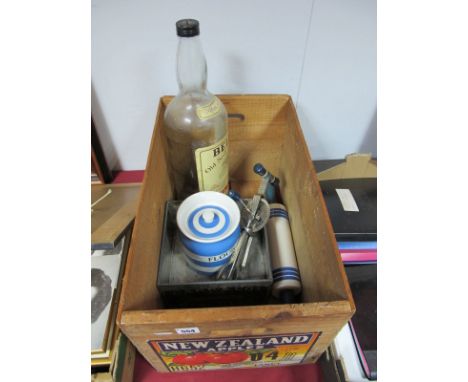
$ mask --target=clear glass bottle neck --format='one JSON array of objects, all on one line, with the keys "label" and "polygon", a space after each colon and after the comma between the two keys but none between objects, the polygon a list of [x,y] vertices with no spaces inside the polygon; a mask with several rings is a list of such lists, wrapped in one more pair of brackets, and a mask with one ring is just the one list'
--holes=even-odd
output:
[{"label": "clear glass bottle neck", "polygon": [[207,67],[199,36],[192,37],[179,37],[179,41],[177,55],[177,76],[179,87],[181,93],[202,92],[206,92],[207,72]]}]

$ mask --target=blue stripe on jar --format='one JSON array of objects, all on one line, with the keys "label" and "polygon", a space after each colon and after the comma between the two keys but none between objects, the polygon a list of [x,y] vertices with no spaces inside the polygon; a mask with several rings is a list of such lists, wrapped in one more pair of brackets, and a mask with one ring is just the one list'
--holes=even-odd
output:
[{"label": "blue stripe on jar", "polygon": [[198,222],[204,228],[212,228],[216,226],[219,223],[220,219],[218,215],[216,214],[215,214],[212,222],[210,223],[206,223],[204,219],[203,220],[201,215]]},{"label": "blue stripe on jar", "polygon": [[293,267],[280,267],[282,268],[277,268],[272,271],[274,281],[286,280],[287,279],[292,280],[296,280],[300,281],[300,275],[297,268]]},{"label": "blue stripe on jar", "polygon": [[272,214],[270,214],[270,218],[276,217],[283,218],[289,220],[289,219],[288,215],[276,213]]},{"label": "blue stripe on jar", "polygon": [[273,274],[273,277],[288,276],[292,276],[300,278],[300,275],[296,272],[288,271],[284,271],[284,272]]},{"label": "blue stripe on jar", "polygon": [[273,270],[272,271],[273,274],[285,271],[293,271],[297,273],[298,273],[298,269],[294,267],[280,267],[282,268],[277,268]]},{"label": "blue stripe on jar", "polygon": [[274,208],[270,210],[270,217],[282,217],[289,218],[288,213],[287,211],[283,209]]},{"label": "blue stripe on jar", "polygon": [[213,256],[218,255],[228,250],[234,246],[237,240],[240,235],[240,228],[241,227],[237,226],[233,233],[222,241],[211,243],[204,243],[198,242],[191,240],[185,236],[179,231],[179,236],[182,243],[188,250],[200,256]]},{"label": "blue stripe on jar", "polygon": [[270,218],[281,218],[285,219],[289,221],[289,219],[287,215],[276,214],[272,214],[271,213]]},{"label": "blue stripe on jar", "polygon": [[288,212],[285,210],[284,209],[272,208],[271,210],[270,208],[270,213],[279,213],[288,215]]},{"label": "blue stripe on jar", "polygon": [[231,258],[232,254],[219,261],[213,262],[207,263],[209,262],[204,262],[198,261],[188,256],[185,257],[191,262],[202,267],[212,268],[214,267],[218,267],[227,263]]},{"label": "blue stripe on jar", "polygon": [[197,265],[193,263],[186,257],[185,258],[186,262],[189,268],[196,272],[197,273],[206,276],[211,276],[217,272],[218,272],[218,270],[222,268],[222,265],[215,267],[210,268],[208,267],[202,267]]},{"label": "blue stripe on jar", "polygon": [[221,261],[228,257],[232,255],[234,249],[233,248],[228,251],[225,252],[218,255],[210,256],[199,256],[189,251],[185,248],[183,248],[183,253],[194,260],[207,264]]},{"label": "blue stripe on jar", "polygon": [[277,280],[282,278],[284,277],[288,277],[293,278],[299,280],[300,280],[300,277],[297,275],[289,274],[286,274],[282,275],[277,275],[273,276],[273,280]]},{"label": "blue stripe on jar", "polygon": [[287,210],[286,210],[282,208],[272,208],[271,207],[270,212],[277,212],[286,213],[286,214],[288,213]]},{"label": "blue stripe on jar", "polygon": [[276,282],[284,280],[294,280],[300,282],[300,278],[296,276],[282,276],[280,277],[273,277],[273,281]]},{"label": "blue stripe on jar", "polygon": [[[222,235],[223,233],[227,231],[230,225],[230,219],[228,213],[223,209],[217,206],[211,205],[206,205],[208,206],[203,206],[196,209],[189,215],[188,222],[188,226],[192,233],[198,237],[207,239],[210,238],[215,238]],[[217,231],[213,233],[209,233],[209,234],[198,231],[195,227],[193,221],[196,214],[201,211],[208,209],[213,209],[218,211],[224,215],[225,221],[223,226]]]}]

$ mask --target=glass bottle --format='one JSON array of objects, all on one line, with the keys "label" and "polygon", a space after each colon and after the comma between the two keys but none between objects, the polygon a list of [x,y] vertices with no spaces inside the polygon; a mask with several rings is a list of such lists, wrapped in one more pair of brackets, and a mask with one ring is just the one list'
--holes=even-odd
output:
[{"label": "glass bottle", "polygon": [[183,19],[176,23],[177,34],[179,38],[177,57],[177,76],[179,87],[179,94],[168,104],[164,117],[164,123],[168,146],[168,160],[170,164],[176,199],[182,199],[198,191],[211,191],[228,192],[228,141],[227,114],[224,106],[218,98],[207,90],[207,67],[199,36],[199,24],[197,20],[189,19]]}]

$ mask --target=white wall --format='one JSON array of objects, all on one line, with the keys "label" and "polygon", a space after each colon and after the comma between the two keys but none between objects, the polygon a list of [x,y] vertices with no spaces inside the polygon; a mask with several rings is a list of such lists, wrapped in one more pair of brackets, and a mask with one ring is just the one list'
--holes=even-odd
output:
[{"label": "white wall", "polygon": [[175,59],[177,44],[175,21],[181,18],[195,18],[200,20],[202,41],[208,64],[208,88],[215,93],[286,93],[292,96],[296,104],[303,129],[314,159],[340,158],[350,152],[363,151],[376,153],[376,0],[249,0],[227,1],[205,0],[92,0],[92,111],[109,165],[115,169],[131,170],[145,168],[158,99],[161,95],[174,94],[178,91],[175,73]]}]

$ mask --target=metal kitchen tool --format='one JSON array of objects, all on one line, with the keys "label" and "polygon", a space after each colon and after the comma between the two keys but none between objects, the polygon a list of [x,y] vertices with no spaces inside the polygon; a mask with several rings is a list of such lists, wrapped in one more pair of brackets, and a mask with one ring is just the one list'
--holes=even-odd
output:
[{"label": "metal kitchen tool", "polygon": [[[235,248],[231,261],[218,271],[217,275],[217,279],[231,279],[234,275],[239,259],[242,258],[242,267],[245,268],[245,267],[250,250],[252,239],[252,234],[266,225],[269,217],[269,210],[268,203],[262,198],[269,183],[269,179],[264,177],[261,181],[258,189],[248,206],[244,206],[244,211],[247,211],[247,222]],[[236,200],[240,198],[236,192],[232,191],[229,195]],[[248,239],[246,249],[242,251],[246,239]],[[259,208],[262,204],[263,208]],[[265,219],[261,219],[262,215]],[[259,212],[263,210],[260,214]]]},{"label": "metal kitchen tool", "polygon": [[257,210],[256,219],[252,223],[250,227],[251,229],[247,232],[249,236],[243,257],[241,267],[245,268],[249,254],[252,240],[253,240],[253,234],[259,231],[264,228],[268,221],[270,214],[270,207],[268,203],[265,199],[261,199],[260,203]]},{"label": "metal kitchen tool", "polygon": [[228,196],[232,198],[235,201],[239,203],[240,203],[243,208],[240,212],[244,211],[248,213],[249,215],[249,217],[252,213],[252,211],[250,209],[242,199],[239,193],[232,189],[231,188],[228,192]]},{"label": "metal kitchen tool", "polygon": [[217,272],[217,279],[225,280],[229,280],[233,278],[234,272],[237,268],[236,265],[243,246],[247,237],[246,231],[244,231],[237,242],[232,256],[232,260]]},{"label": "metal kitchen tool", "polygon": [[[250,208],[253,214],[250,217],[247,223],[245,231],[249,234],[249,238],[247,243],[246,248],[243,254],[243,258],[241,266],[242,269],[245,268],[249,254],[252,240],[253,240],[253,233],[263,228],[266,224],[269,218],[270,212],[269,206],[267,201],[263,199],[266,191],[270,183],[270,179],[267,177],[263,177],[261,181],[256,195],[253,197]],[[258,173],[257,166],[258,168],[259,164],[254,165],[254,172]],[[262,205],[268,207],[259,208],[261,202],[263,202]],[[255,231],[253,225],[255,225]]]}]

